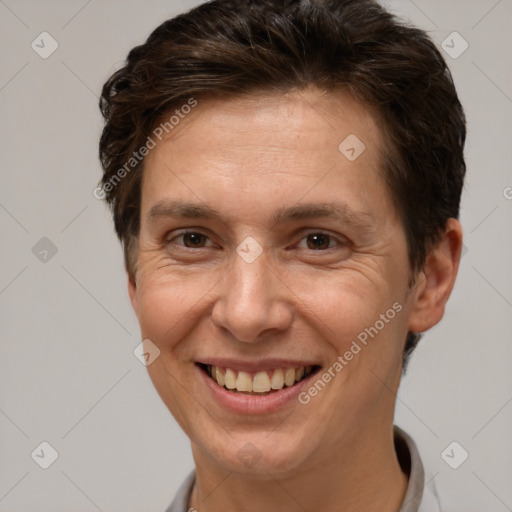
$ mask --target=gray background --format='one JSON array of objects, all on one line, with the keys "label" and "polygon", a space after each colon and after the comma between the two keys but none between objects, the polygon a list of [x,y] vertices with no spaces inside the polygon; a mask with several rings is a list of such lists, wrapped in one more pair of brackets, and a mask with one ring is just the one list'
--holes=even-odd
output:
[{"label": "gray background", "polygon": [[[138,326],[128,300],[121,253],[106,206],[91,195],[101,172],[96,155],[101,126],[97,97],[104,80],[119,67],[133,45],[142,43],[154,27],[199,1],[72,1],[0,0],[2,59],[0,74],[1,139],[0,246],[0,295],[2,344],[0,350],[0,512],[121,511],[163,511],[193,464],[186,436],[181,432],[156,393],[143,366],[131,353],[140,342]],[[438,485],[446,511],[500,512],[512,509],[512,448],[509,435],[512,427],[511,329],[512,325],[511,234],[512,187],[510,138],[512,101],[510,56],[512,0],[459,0],[455,1],[397,0],[385,4],[429,32],[439,46],[455,30],[469,43],[469,48],[456,59],[447,55],[469,122],[467,153],[468,172],[461,213],[467,251],[462,259],[459,277],[444,320],[426,335],[414,356],[398,394],[396,422],[415,437],[425,462]],[[454,440],[470,454],[458,470],[449,467],[440,454]],[[45,471],[30,456],[43,440],[49,442],[60,455]],[[43,30],[49,32],[60,46],[45,60],[30,47]],[[47,241],[38,242],[46,236],[58,250],[53,256]],[[460,40],[448,39],[447,43],[460,51]]]}]

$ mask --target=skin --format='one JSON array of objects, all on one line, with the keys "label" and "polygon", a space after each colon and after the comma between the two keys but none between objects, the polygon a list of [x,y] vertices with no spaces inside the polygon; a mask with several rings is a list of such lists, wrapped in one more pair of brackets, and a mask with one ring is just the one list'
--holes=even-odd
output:
[{"label": "skin", "polygon": [[[202,102],[146,158],[142,188],[141,221],[137,272],[129,280],[129,294],[144,337],[153,341],[162,353],[147,369],[159,395],[190,439],[198,477],[189,504],[200,512],[338,510],[391,512],[399,510],[407,484],[394,451],[392,424],[404,343],[408,331],[424,332],[441,319],[457,273],[462,241],[461,224],[451,218],[438,245],[430,251],[424,268],[409,287],[410,269],[404,231],[379,167],[384,142],[375,115],[345,92],[327,93],[310,89],[283,95],[253,95],[244,98]],[[229,412],[211,400],[194,362],[215,355],[245,359],[275,357],[315,360],[326,370],[348,350],[353,340],[397,302],[404,308],[306,406],[294,401],[280,411],[256,416]],[[308,218],[275,225],[271,215],[282,206],[340,201],[358,213],[356,223],[346,219]],[[207,204],[221,213],[224,219],[149,218],[152,206],[168,198]],[[365,143],[366,150],[352,163],[337,148],[350,133]],[[263,253],[249,265],[235,250],[250,235],[263,247]],[[261,459],[250,468],[239,459],[238,452],[247,442],[255,446]],[[178,235],[183,228],[206,236],[192,239]],[[317,246],[311,236],[320,232],[329,235]]]}]

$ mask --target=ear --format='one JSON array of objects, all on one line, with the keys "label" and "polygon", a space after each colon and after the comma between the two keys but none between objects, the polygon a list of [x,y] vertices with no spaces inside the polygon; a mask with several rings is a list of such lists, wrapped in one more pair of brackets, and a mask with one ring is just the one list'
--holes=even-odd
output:
[{"label": "ear", "polygon": [[138,317],[138,303],[137,296],[136,283],[135,276],[129,273],[127,274],[128,278],[128,291],[132,307],[137,317]]},{"label": "ear", "polygon": [[444,315],[446,303],[452,291],[458,271],[462,246],[462,227],[456,219],[451,218],[447,221],[445,229],[439,241],[431,250],[427,256],[423,270],[418,277],[414,288],[415,299],[412,305],[409,320],[409,330],[418,333],[426,331],[438,323]]}]

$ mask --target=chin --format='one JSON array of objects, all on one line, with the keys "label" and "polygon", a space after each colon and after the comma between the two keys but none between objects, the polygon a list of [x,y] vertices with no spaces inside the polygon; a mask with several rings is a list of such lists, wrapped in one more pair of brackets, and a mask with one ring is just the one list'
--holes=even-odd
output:
[{"label": "chin", "polygon": [[269,473],[273,475],[293,473],[299,469],[307,458],[310,452],[314,452],[315,448],[309,445],[305,446],[304,439],[291,439],[288,434],[266,431],[259,433],[236,433],[232,436],[223,436],[223,439],[216,442],[208,441],[209,445],[203,444],[203,451],[207,452],[210,459],[224,470],[238,474],[247,475],[268,479]]}]

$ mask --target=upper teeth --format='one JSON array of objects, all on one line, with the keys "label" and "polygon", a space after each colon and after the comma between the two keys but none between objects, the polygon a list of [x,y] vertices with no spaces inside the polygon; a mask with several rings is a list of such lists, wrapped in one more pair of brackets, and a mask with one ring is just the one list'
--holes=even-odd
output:
[{"label": "upper teeth", "polygon": [[250,373],[243,371],[235,371],[233,369],[207,365],[207,372],[216,380],[219,385],[231,390],[235,390],[243,392],[254,392],[263,393],[271,390],[279,390],[286,386],[291,386],[306,376],[310,374],[312,370],[311,366],[296,368],[279,369],[256,372],[252,378]]}]

